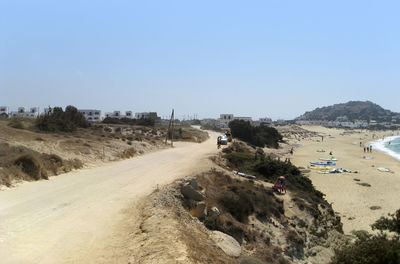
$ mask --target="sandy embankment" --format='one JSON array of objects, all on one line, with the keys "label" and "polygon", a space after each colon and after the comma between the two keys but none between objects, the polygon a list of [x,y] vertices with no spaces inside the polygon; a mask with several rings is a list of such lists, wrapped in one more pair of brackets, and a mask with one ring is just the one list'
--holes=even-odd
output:
[{"label": "sandy embankment", "polygon": [[[319,157],[328,157],[331,150],[334,156],[338,158],[336,168],[344,168],[353,171],[358,171],[358,173],[326,174],[320,174],[313,170],[309,174],[312,181],[316,188],[324,193],[328,202],[332,203],[334,210],[339,213],[342,218],[345,233],[349,233],[353,230],[371,230],[370,225],[380,217],[394,212],[400,208],[400,162],[392,157],[373,149],[372,153],[364,153],[363,149],[363,145],[375,140],[371,137],[374,133],[379,139],[384,135],[389,136],[392,132],[388,131],[384,132],[356,131],[350,134],[342,134],[345,130],[322,128],[324,127],[302,127],[309,130],[315,131],[324,136],[323,142],[317,142],[318,137],[290,143],[302,144],[300,148],[295,149],[294,155],[290,159],[295,165],[306,167],[312,162],[319,161]],[[388,168],[394,173],[386,172],[381,172],[376,169],[380,167]],[[371,185],[370,187],[363,186],[356,183],[367,183]],[[376,210],[372,210],[371,206],[378,206],[382,208]],[[323,153],[315,151],[322,148],[327,151]],[[372,158],[373,159],[365,159],[364,156]],[[354,181],[355,178],[361,181]]]}]

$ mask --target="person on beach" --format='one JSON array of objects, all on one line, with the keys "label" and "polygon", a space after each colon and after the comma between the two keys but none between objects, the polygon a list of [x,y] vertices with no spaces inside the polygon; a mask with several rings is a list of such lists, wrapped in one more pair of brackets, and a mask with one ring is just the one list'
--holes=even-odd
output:
[{"label": "person on beach", "polygon": [[372,153],[372,146],[369,147],[369,152]]},{"label": "person on beach", "polygon": [[364,154],[366,151],[366,147],[364,145]]},{"label": "person on beach", "polygon": [[293,155],[293,146],[290,151],[290,154]]}]

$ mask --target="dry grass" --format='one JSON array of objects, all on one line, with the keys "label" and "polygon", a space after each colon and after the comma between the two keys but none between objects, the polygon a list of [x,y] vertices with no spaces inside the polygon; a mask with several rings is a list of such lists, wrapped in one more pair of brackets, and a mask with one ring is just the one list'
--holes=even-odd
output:
[{"label": "dry grass", "polygon": [[8,123],[8,127],[9,126],[13,128],[20,129],[24,129],[25,127],[23,123],[21,123],[23,122],[17,119],[13,119]]},{"label": "dry grass", "polygon": [[13,165],[20,168],[20,170],[24,173],[30,178],[34,180],[47,179],[48,179],[48,175],[44,169],[41,161],[33,155],[31,154],[23,154],[19,156],[13,161]]},{"label": "dry grass", "polygon": [[60,156],[52,154],[42,154],[22,146],[10,146],[6,143],[0,143],[0,185],[11,186],[14,181],[19,180],[34,181],[43,179],[47,179],[51,175],[58,175],[59,173],[71,171],[73,169],[77,169],[82,167],[83,163],[77,159],[69,160],[63,160]]},{"label": "dry grass", "polygon": [[[275,197],[271,189],[265,187],[250,180],[234,178],[222,172],[212,170],[198,176],[197,180],[200,187],[205,193],[205,201],[207,208],[216,207],[220,210],[220,214],[217,218],[211,217],[210,213],[204,218],[203,223],[208,229],[217,230],[230,235],[236,239],[251,255],[251,257],[240,258],[238,263],[288,263],[283,254],[282,250],[271,243],[271,238],[266,234],[264,230],[255,229],[249,222],[249,216],[255,217],[267,226],[269,222],[269,218],[272,217],[282,222],[286,221],[284,214],[282,202]],[[189,212],[193,210],[195,204],[187,200],[183,200],[183,205]],[[196,249],[200,246],[190,244],[190,246]]]},{"label": "dry grass", "polygon": [[118,155],[119,157],[119,158],[123,159],[127,159],[133,157],[137,154],[137,150],[135,148],[131,147],[132,148],[129,148],[125,150]]}]

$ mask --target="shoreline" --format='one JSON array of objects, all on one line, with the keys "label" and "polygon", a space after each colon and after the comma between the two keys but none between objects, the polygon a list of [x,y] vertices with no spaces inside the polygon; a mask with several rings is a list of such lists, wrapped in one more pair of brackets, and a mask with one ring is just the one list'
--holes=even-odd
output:
[{"label": "shoreline", "polygon": [[380,139],[372,142],[371,141],[369,145],[371,145],[374,149],[382,152],[390,156],[396,158],[394,159],[400,160],[400,153],[396,153],[396,152],[388,148],[387,148],[385,144],[394,140],[398,138],[400,138],[400,136],[392,136],[388,137],[383,138],[385,139]]},{"label": "shoreline", "polygon": [[[292,163],[297,166],[307,168],[311,162],[319,161],[321,157],[327,158],[330,150],[338,160],[336,165],[332,167],[347,169],[354,173],[337,173],[321,174],[316,170],[311,170],[308,175],[316,189],[325,194],[325,199],[331,204],[342,220],[344,233],[349,234],[353,230],[363,230],[372,231],[371,226],[377,219],[399,209],[400,191],[400,162],[392,156],[373,148],[372,152],[363,152],[363,146],[370,143],[375,137],[382,138],[388,131],[373,132],[364,130],[350,131],[342,129],[320,127],[316,126],[301,126],[307,130],[317,132],[317,136],[296,140],[291,140],[290,144],[302,144],[301,148],[296,148],[294,153],[291,157]],[[389,172],[378,171],[379,167],[389,168]],[[324,148],[324,153],[316,151]],[[325,137],[321,142],[321,135]]]}]

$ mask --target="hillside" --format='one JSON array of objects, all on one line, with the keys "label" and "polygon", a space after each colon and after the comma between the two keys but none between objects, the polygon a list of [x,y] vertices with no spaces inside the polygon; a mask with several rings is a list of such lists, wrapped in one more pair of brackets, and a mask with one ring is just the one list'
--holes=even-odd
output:
[{"label": "hillside", "polygon": [[[131,225],[123,232],[135,235],[125,240],[130,251],[129,263],[226,263],[249,264],[329,263],[334,254],[334,250],[348,240],[342,233],[342,223],[330,205],[312,185],[306,174],[301,172],[291,164],[272,159],[268,156],[255,158],[256,149],[238,141],[223,149],[222,153],[212,158],[215,163],[213,169],[183,178],[164,188],[158,189],[141,203],[138,209],[131,210],[128,214],[136,221],[135,225]],[[288,183],[288,191],[284,195],[273,191],[271,186],[277,175],[285,175]],[[243,170],[257,175],[256,179],[247,179],[230,173],[231,168],[238,169],[238,163]],[[235,162],[228,161],[232,155],[236,156]]]},{"label": "hillside", "polygon": [[[18,181],[32,181],[49,178],[49,176],[57,175],[84,167],[93,167],[101,165],[102,163],[125,159],[167,147],[164,142],[167,131],[167,127],[153,127],[113,124],[94,124],[88,128],[79,128],[72,132],[41,132],[34,125],[34,120],[24,120],[11,119],[9,120],[0,120],[0,186],[11,186]],[[174,141],[183,141],[202,142],[208,138],[208,133],[189,127],[178,127],[174,134]]]},{"label": "hillside", "polygon": [[349,102],[340,104],[336,104],[329,106],[318,108],[312,111],[307,112],[300,116],[295,119],[298,120],[311,120],[334,121],[346,121],[365,120],[369,122],[370,120],[374,120],[378,122],[391,122],[394,117],[396,119],[396,123],[400,123],[400,114],[384,109],[380,106],[376,104],[369,101],[349,101]]}]

